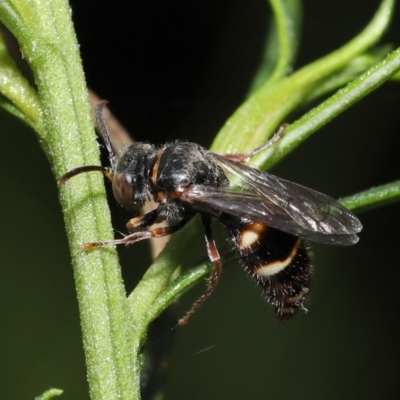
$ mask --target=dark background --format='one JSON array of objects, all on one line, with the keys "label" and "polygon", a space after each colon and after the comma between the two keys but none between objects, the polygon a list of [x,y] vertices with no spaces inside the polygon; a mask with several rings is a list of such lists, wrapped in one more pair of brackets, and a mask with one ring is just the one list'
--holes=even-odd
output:
[{"label": "dark background", "polygon": [[[226,269],[215,294],[193,318],[188,326],[177,328],[166,390],[166,399],[335,399],[396,399],[399,391],[399,334],[398,313],[400,270],[400,208],[398,203],[360,215],[364,227],[359,245],[345,248],[314,245],[315,269],[309,311],[286,324],[277,324],[268,305],[251,279],[237,265]],[[175,139],[188,139],[207,146],[226,119],[244,99],[251,79],[259,64],[269,13],[268,5],[263,0],[147,1],[119,1],[85,2],[73,0],[71,6],[89,87],[108,100],[116,116],[137,139],[159,143]],[[69,254],[57,194],[57,185],[33,132],[1,111],[0,182],[1,192],[0,267],[0,397],[7,399],[32,398],[52,386],[64,389],[63,399],[88,399],[77,305]],[[275,173],[338,198],[399,178],[400,121],[399,117],[400,91],[398,84],[388,83],[327,126],[274,169]],[[319,1],[304,4],[304,29],[297,68],[329,52],[348,41],[368,23],[378,6],[378,1]],[[124,274],[130,282],[139,279],[145,269],[133,272],[129,261],[148,250],[145,244],[132,247],[122,253]],[[398,46],[400,26],[398,11],[391,28],[383,40]],[[179,313],[183,313],[205,288],[199,286],[181,301]],[[187,264],[192,266],[205,257],[205,246],[200,240],[196,252],[188,255]],[[122,226],[130,214],[114,207],[115,225]],[[141,265],[148,265],[150,257],[145,255]]]}]

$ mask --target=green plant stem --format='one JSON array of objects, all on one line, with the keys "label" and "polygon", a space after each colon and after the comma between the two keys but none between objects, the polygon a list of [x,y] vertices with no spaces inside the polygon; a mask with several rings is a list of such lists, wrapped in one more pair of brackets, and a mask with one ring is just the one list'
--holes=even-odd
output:
[{"label": "green plant stem", "polygon": [[[84,174],[68,182],[60,197],[70,244],[72,260],[79,304],[91,399],[140,399],[140,365],[132,350],[130,331],[130,312],[127,302],[115,249],[101,249],[85,253],[78,248],[79,243],[113,238],[102,178],[99,174]],[[74,167],[91,164],[99,164],[99,154],[91,119],[87,92],[76,40],[72,25],[69,5],[66,0],[30,1],[5,0],[0,3],[0,19],[16,37],[33,71],[43,112],[43,125],[38,132],[40,141],[50,161],[54,173],[57,178]]]}]

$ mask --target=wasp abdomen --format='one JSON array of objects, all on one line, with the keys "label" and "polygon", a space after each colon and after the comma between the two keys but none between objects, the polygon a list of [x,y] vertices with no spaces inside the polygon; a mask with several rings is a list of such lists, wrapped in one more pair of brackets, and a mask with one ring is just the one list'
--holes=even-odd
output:
[{"label": "wasp abdomen", "polygon": [[289,319],[300,309],[305,310],[304,305],[309,289],[311,269],[310,258],[307,250],[300,238],[273,228],[260,221],[254,221],[224,213],[218,218],[229,234],[239,253],[245,269],[252,275],[263,289],[269,302],[273,305],[276,315],[280,320],[285,321]]}]

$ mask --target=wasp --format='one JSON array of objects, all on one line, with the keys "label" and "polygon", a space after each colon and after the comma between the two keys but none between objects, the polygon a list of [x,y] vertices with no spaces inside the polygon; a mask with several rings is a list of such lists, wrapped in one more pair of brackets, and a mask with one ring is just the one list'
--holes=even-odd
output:
[{"label": "wasp", "polygon": [[[279,321],[289,320],[300,310],[307,311],[304,305],[308,295],[312,268],[308,246],[303,240],[334,245],[353,245],[359,240],[357,234],[363,227],[355,215],[331,197],[300,185],[250,167],[245,164],[254,156],[274,143],[284,132],[286,125],[282,125],[278,132],[266,143],[251,152],[243,154],[215,154],[197,144],[189,142],[176,142],[157,147],[149,143],[137,142],[128,147],[117,156],[113,152],[108,131],[102,115],[103,101],[96,106],[95,112],[97,125],[109,153],[110,167],[96,166],[84,166],[67,172],[60,180],[62,186],[73,176],[92,171],[99,171],[111,180],[113,193],[116,199],[122,206],[136,211],[152,198],[159,205],[156,209],[132,219],[126,224],[130,234],[120,239],[84,244],[84,250],[102,246],[134,243],[141,240],[169,235],[183,228],[196,214],[200,214],[204,228],[207,253],[213,265],[206,291],[178,323],[184,325],[216,287],[222,271],[221,259],[212,234],[211,224],[213,216],[219,221],[229,236],[245,268],[262,288],[268,301],[273,307]],[[230,186],[229,174],[240,179],[241,185],[239,189]],[[169,226],[150,229],[152,225],[165,220]]]}]

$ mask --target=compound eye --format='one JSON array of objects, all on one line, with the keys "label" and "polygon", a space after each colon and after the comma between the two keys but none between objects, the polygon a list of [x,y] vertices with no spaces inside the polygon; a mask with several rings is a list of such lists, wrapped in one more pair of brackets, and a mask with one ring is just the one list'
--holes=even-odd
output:
[{"label": "compound eye", "polygon": [[120,173],[115,175],[112,181],[112,185],[113,193],[116,199],[123,207],[128,208],[132,208],[136,206],[134,202],[134,193],[132,179],[130,175],[125,173]]}]

